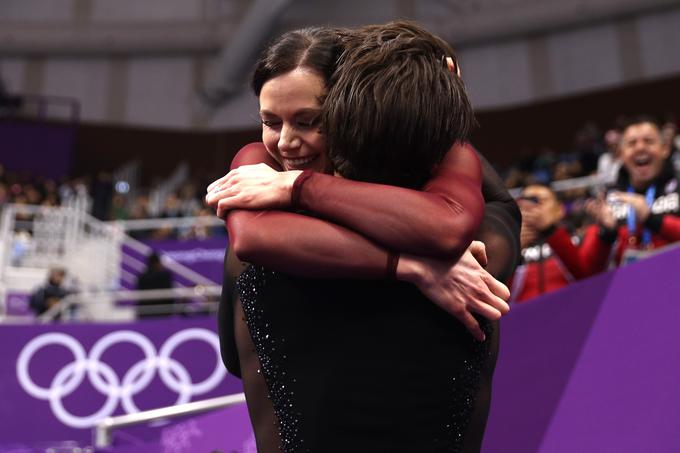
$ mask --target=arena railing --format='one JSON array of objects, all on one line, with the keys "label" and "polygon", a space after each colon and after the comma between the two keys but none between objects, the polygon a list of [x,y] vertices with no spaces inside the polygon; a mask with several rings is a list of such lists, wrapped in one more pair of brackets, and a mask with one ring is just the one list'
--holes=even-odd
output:
[{"label": "arena railing", "polygon": [[214,216],[200,216],[198,217],[157,218],[126,220],[121,220],[109,222],[119,225],[126,232],[132,231],[153,230],[165,228],[185,228],[198,226],[213,227],[223,227],[225,221]]},{"label": "arena railing", "polygon": [[237,394],[219,397],[156,409],[113,417],[108,417],[102,420],[93,430],[93,442],[96,448],[103,448],[110,447],[112,443],[112,434],[113,430],[133,425],[182,416],[195,415],[209,411],[226,408],[231,406],[245,402],[245,396],[243,392]]},{"label": "arena railing", "polygon": [[[600,175],[590,175],[588,176],[554,181],[550,183],[551,189],[558,193],[578,189],[591,189],[592,191],[599,192],[603,191],[607,185],[614,182]],[[521,187],[516,187],[509,190],[510,194],[515,198],[519,197],[523,188]]]},{"label": "arena railing", "polygon": [[[6,294],[13,291],[26,293],[43,283],[48,269],[54,266],[66,267],[79,281],[78,287],[87,289],[94,294],[109,293],[113,299],[117,292],[111,290],[113,284],[126,276],[121,263],[126,263],[135,271],[140,271],[147,266],[139,257],[145,257],[154,252],[151,247],[125,234],[126,227],[116,222],[110,223],[102,222],[85,213],[87,201],[77,197],[67,207],[48,207],[32,205],[5,205],[0,216],[0,308],[4,303]],[[167,256],[162,257],[165,267],[186,282],[187,294],[194,296],[194,287],[209,288],[215,293],[220,287],[209,279]],[[163,224],[172,223],[188,224],[197,222],[221,225],[221,221],[210,216],[188,219],[162,219]],[[128,255],[127,250],[134,252],[137,256]],[[127,225],[128,231],[136,226]],[[93,258],[98,261],[93,267]],[[135,276],[127,275],[128,279]],[[181,290],[177,297],[181,297]]]},{"label": "arena railing", "polygon": [[[103,291],[95,292],[86,291],[70,294],[38,318],[40,322],[47,323],[57,319],[64,321],[74,320],[81,321],[93,321],[98,319],[97,311],[99,307],[108,306],[113,302],[133,302],[176,299],[199,300],[200,302],[191,304],[185,303],[177,303],[153,305],[147,305],[131,304],[127,307],[117,307],[123,316],[123,320],[130,320],[134,318],[134,314],[143,315],[162,315],[200,313],[206,312],[213,313],[217,310],[219,297],[221,293],[221,286],[215,284],[208,286],[199,285],[189,288],[181,288],[142,290]],[[108,322],[112,319],[104,319]]]}]

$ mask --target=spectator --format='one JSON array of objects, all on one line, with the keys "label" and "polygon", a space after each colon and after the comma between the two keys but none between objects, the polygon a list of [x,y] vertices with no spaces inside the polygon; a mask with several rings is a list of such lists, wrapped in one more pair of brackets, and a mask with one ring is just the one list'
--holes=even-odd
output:
[{"label": "spectator", "polygon": [[[43,314],[60,303],[60,302],[69,292],[63,287],[66,274],[66,270],[62,268],[54,268],[49,271],[47,284],[37,289],[31,296],[29,303],[30,307],[38,317]],[[53,319],[58,319],[61,317],[57,316]]]},{"label": "spectator", "polygon": [[618,153],[621,137],[621,133],[615,129],[610,129],[605,135],[605,139],[606,151],[599,157],[597,169],[597,174],[608,184],[612,183],[616,180],[621,164]]},{"label": "spectator", "polygon": [[20,110],[22,106],[24,101],[23,97],[10,94],[1,76],[0,77],[0,116],[5,115],[3,114],[10,115],[16,114]]},{"label": "spectator", "polygon": [[[583,271],[589,275],[605,270],[609,266],[634,261],[655,249],[680,240],[680,193],[679,188],[680,176],[669,160],[670,148],[669,143],[665,142],[659,127],[650,117],[640,117],[630,122],[623,132],[620,150],[622,165],[615,184],[609,191],[606,198],[589,200],[585,208],[597,223],[586,229],[582,246],[578,250],[567,246],[554,251],[563,259],[578,260]],[[615,251],[613,261],[609,263],[612,247]]]},{"label": "spectator", "polygon": [[[164,267],[158,254],[153,252],[148,258],[147,263],[147,268],[138,278],[136,290],[169,289],[173,288],[173,278],[171,272]],[[138,308],[138,318],[146,318],[162,316],[166,316],[172,312],[171,308],[175,303],[174,299],[163,299],[141,300],[137,302]],[[164,310],[160,308],[161,304],[167,306]],[[158,307],[158,310],[153,309]]]},{"label": "spectator", "polygon": [[519,303],[543,294],[563,287],[582,275],[577,262],[573,261],[563,262],[552,252],[552,246],[559,247],[565,242],[571,245],[574,240],[565,227],[559,225],[565,215],[565,209],[555,193],[546,185],[533,184],[524,188],[518,202],[522,215],[522,223],[520,240],[522,249],[522,263],[517,269],[510,282],[511,296],[511,302]]},{"label": "spectator", "polygon": [[110,173],[104,172],[99,172],[93,182],[90,188],[91,198],[92,196],[92,215],[99,220],[109,220],[112,200],[114,192],[112,177]]},{"label": "spectator", "polygon": [[113,195],[111,206],[111,212],[109,216],[110,220],[125,220],[128,218],[127,201],[125,195],[119,193]]}]

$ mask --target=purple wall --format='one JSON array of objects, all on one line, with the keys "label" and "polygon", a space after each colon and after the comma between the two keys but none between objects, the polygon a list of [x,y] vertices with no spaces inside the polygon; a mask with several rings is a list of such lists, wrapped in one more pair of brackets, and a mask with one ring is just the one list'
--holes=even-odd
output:
[{"label": "purple wall", "polygon": [[68,175],[71,169],[71,163],[76,129],[74,125],[12,120],[1,120],[0,125],[0,164],[4,165],[7,170],[15,172],[26,172],[32,176],[40,176],[55,179]]},{"label": "purple wall", "polygon": [[[6,451],[5,446],[14,443],[33,445],[43,442],[74,440],[86,445],[91,439],[91,429],[96,419],[143,410],[240,392],[240,380],[227,375],[218,353],[218,343],[215,318],[199,319],[165,319],[123,324],[16,325],[3,325],[0,329],[0,364],[0,373],[0,451]],[[127,432],[127,439],[143,440],[154,434],[147,426]]]},{"label": "purple wall", "polygon": [[[680,248],[578,284],[516,308],[502,322],[501,352],[495,378],[492,408],[483,449],[483,453],[680,452],[677,424],[680,419],[680,393],[675,390],[680,379],[679,340],[676,328],[680,315],[680,281],[677,277]],[[172,389],[172,378],[162,378],[156,367],[150,381],[143,386],[143,354],[139,346],[121,343],[114,333],[121,330],[136,331],[150,340],[158,352],[169,346],[173,333],[194,328],[213,329],[214,319],[188,320],[174,319],[123,325],[8,326],[0,328],[0,357],[7,366],[0,368],[0,450],[12,443],[34,443],[45,440],[75,439],[87,442],[89,430],[66,426],[56,415],[62,406],[75,416],[85,416],[102,409],[110,395],[101,393],[96,386],[116,388],[115,381],[133,383],[134,403],[143,409],[176,401],[179,394]],[[242,406],[178,422],[159,431],[139,433],[119,432],[116,451],[164,451],[173,438],[189,439],[181,449],[173,442],[175,453],[196,451],[205,448],[243,453],[253,451],[246,411]],[[52,343],[37,349],[26,369],[38,387],[56,389],[36,398],[18,381],[18,359],[29,343],[45,333],[65,333],[79,343],[100,374],[97,383],[85,373],[79,381],[72,354],[65,346]],[[177,347],[170,356],[178,363],[165,362],[180,381],[185,367],[194,386],[209,377],[217,363],[215,352],[207,344],[194,340]],[[240,383],[228,375],[214,390],[201,394],[200,398],[240,391]],[[97,358],[95,344],[111,338],[114,343]],[[114,414],[124,413],[122,398],[115,398]]]},{"label": "purple wall", "polygon": [[587,452],[680,452],[680,438],[677,425],[680,418],[680,393],[675,389],[680,380],[679,335],[676,329],[680,318],[680,280],[677,275],[680,264],[680,250],[676,249],[649,259],[583,282],[514,309],[502,324],[501,352],[495,378],[492,408],[483,452],[560,453]]}]

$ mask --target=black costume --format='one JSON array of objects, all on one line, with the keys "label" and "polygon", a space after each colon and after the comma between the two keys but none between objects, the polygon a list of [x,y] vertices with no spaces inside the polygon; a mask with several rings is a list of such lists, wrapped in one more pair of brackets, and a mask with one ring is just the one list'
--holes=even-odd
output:
[{"label": "black costume", "polygon": [[[233,278],[241,271],[234,260],[225,281],[219,319],[224,361],[233,374],[253,374],[253,360],[239,364],[237,350],[244,357],[252,347],[256,350],[278,421],[282,448],[288,451],[479,451],[488,411],[491,377],[495,363],[498,341],[497,329],[485,324],[488,341],[477,343],[459,322],[424,298],[414,286],[400,282],[388,281],[306,279],[269,271],[260,266],[250,266],[239,279],[238,289],[242,304],[232,305]],[[519,214],[515,204],[485,162],[485,195],[493,194],[492,209],[487,208],[481,240],[498,245],[488,252],[497,276],[511,272],[518,255]],[[264,451],[276,451],[278,440],[271,432],[260,435],[268,422],[258,424],[267,408],[259,401],[254,409],[250,407],[251,400],[261,400],[264,381],[245,387],[260,449]],[[368,263],[364,272],[355,270],[352,275],[376,279],[380,274],[371,275]],[[358,256],[356,261],[371,262],[372,256]],[[246,319],[248,330],[238,326]],[[263,416],[271,422],[274,416]],[[233,342],[235,326],[237,341]]]}]

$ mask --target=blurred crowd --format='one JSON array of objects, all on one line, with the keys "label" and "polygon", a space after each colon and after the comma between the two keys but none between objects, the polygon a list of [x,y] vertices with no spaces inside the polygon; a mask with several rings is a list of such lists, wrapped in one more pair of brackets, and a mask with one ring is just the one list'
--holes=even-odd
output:
[{"label": "blurred crowd", "polygon": [[[560,152],[545,149],[502,171],[506,185],[517,199],[523,216],[522,233],[522,262],[510,283],[513,302],[520,302],[565,286],[574,281],[638,259],[670,243],[680,240],[680,209],[678,205],[678,184],[680,180],[680,141],[677,118],[669,115],[662,123],[651,117],[618,118],[611,129],[601,130],[593,124],[587,124],[576,133],[572,149]],[[88,211],[96,218],[106,221],[128,221],[156,219],[147,226],[141,224],[128,228],[128,234],[139,239],[198,239],[226,235],[224,227],[215,220],[214,213],[204,205],[203,199],[208,180],[187,179],[174,190],[160,192],[151,188],[132,188],[104,172],[88,177],[65,179],[58,181],[5,171],[0,164],[0,209],[4,203],[56,206],[79,197],[87,200]],[[191,218],[189,223],[169,222],[179,218]]]},{"label": "blurred crowd", "polygon": [[0,211],[5,204],[28,205],[51,207],[66,205],[77,199],[84,200],[87,210],[96,218],[103,221],[126,221],[130,220],[192,218],[195,222],[179,227],[161,222],[146,228],[139,228],[130,231],[130,235],[139,239],[198,239],[226,234],[224,228],[214,223],[214,213],[203,205],[203,198],[207,182],[188,180],[176,190],[165,193],[161,196],[154,196],[153,188],[138,188],[132,192],[126,182],[114,181],[110,173],[102,172],[92,176],[65,178],[58,180],[34,176],[26,172],[8,172],[0,163]]},{"label": "blurred crowd", "polygon": [[[547,152],[534,159],[522,163],[508,172],[506,184],[516,188],[518,204],[523,216],[521,231],[522,261],[510,283],[513,302],[522,302],[542,294],[565,287],[572,282],[647,257],[680,240],[680,153],[676,122],[668,121],[660,125],[651,117],[640,116],[623,120],[614,128],[602,134],[590,125],[577,134],[577,151],[563,154]],[[557,181],[595,175],[593,180],[560,189]]]}]

